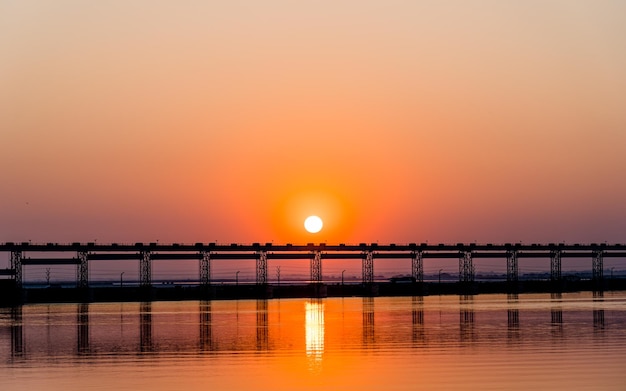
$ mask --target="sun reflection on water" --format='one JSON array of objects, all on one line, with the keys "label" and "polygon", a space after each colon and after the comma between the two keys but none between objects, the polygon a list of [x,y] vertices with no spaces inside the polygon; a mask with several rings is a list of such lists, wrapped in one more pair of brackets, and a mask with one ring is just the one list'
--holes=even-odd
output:
[{"label": "sun reflection on water", "polygon": [[324,347],[324,303],[320,301],[307,301],[305,304],[305,328],[306,350],[307,357],[309,360],[309,368],[312,370],[318,370],[321,366]]}]

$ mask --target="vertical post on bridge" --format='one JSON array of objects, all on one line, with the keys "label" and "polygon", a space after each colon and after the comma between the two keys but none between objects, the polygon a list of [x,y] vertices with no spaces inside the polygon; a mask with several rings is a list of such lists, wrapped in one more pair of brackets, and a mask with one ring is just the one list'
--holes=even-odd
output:
[{"label": "vertical post on bridge", "polygon": [[412,276],[415,281],[420,283],[423,282],[423,251],[414,251],[411,253],[412,265]]},{"label": "vertical post on bridge", "polygon": [[267,251],[258,251],[258,256],[256,264],[256,285],[267,285]]},{"label": "vertical post on bridge", "polygon": [[200,265],[199,269],[200,284],[203,286],[209,286],[211,283],[211,253],[208,251],[201,251],[200,254],[201,258],[200,259]]},{"label": "vertical post on bridge", "polygon": [[513,250],[508,250],[506,254],[507,258],[507,282],[517,282],[519,277],[518,256],[517,251]]},{"label": "vertical post on bridge", "polygon": [[310,279],[312,283],[322,283],[322,274],[321,251],[313,251],[313,256],[310,262]]},{"label": "vertical post on bridge", "polygon": [[469,251],[461,251],[459,254],[459,282],[474,282],[474,268],[472,258],[472,253]]},{"label": "vertical post on bridge", "polygon": [[560,281],[561,279],[561,251],[559,250],[552,250],[551,253],[551,281]]},{"label": "vertical post on bridge", "polygon": [[600,250],[593,251],[592,266],[592,279],[597,282],[603,281],[603,252],[604,251]]},{"label": "vertical post on bridge", "polygon": [[150,287],[152,284],[152,272],[151,255],[150,251],[141,251],[140,256],[140,287]]},{"label": "vertical post on bridge", "polygon": [[362,283],[365,285],[374,283],[374,276],[373,255],[373,251],[367,251],[363,253],[364,256],[362,260]]},{"label": "vertical post on bridge", "polygon": [[14,276],[15,284],[17,288],[22,288],[22,275],[23,277],[22,268],[22,258],[23,256],[22,251],[11,251],[11,268],[14,272]]},{"label": "vertical post on bridge", "polygon": [[80,262],[77,266],[77,288],[87,288],[89,284],[88,279],[89,274],[88,271],[88,252],[84,251],[78,251],[78,258]]}]

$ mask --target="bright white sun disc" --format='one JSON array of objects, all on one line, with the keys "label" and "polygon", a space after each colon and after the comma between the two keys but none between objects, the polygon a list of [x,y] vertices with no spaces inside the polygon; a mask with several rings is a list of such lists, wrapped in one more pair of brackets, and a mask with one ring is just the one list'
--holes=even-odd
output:
[{"label": "bright white sun disc", "polygon": [[322,228],[323,226],[323,222],[321,218],[313,215],[306,218],[304,222],[304,226],[307,231],[311,233],[315,233],[319,232]]}]

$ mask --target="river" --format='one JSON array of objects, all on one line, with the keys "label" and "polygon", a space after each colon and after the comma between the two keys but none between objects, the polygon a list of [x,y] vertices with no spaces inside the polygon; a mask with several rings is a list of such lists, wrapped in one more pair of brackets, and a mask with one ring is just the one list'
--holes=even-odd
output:
[{"label": "river", "polygon": [[3,390],[189,390],[478,390],[518,390],[539,389],[562,390],[624,390],[626,383],[626,292],[455,296],[295,299],[68,304],[38,304],[0,309],[0,375]]}]

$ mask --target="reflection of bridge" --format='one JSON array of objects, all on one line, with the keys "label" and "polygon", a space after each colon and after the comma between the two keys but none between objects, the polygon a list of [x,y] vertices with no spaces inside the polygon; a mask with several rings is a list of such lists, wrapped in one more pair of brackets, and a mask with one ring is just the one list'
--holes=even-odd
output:
[{"label": "reflection of bridge", "polygon": [[[475,272],[473,260],[483,258],[506,259],[508,281],[518,281],[518,260],[524,258],[543,258],[550,259],[551,280],[561,280],[561,260],[572,258],[590,258],[593,280],[603,279],[603,259],[608,257],[617,258],[626,258],[626,244],[441,244],[435,245],[426,243],[401,245],[389,244],[328,245],[324,244],[290,245],[258,244],[233,244],[227,245],[211,243],[181,244],[137,243],[133,245],[88,243],[58,244],[5,243],[0,245],[0,252],[10,253],[11,267],[5,270],[0,270],[0,274],[12,276],[19,288],[22,284],[23,267],[31,265],[77,265],[77,287],[87,287],[89,283],[89,265],[91,261],[133,260],[139,263],[141,286],[152,285],[152,261],[167,260],[171,261],[194,260],[199,261],[199,283],[208,286],[211,282],[211,260],[256,260],[256,284],[267,284],[267,261],[272,259],[289,260],[310,260],[310,278],[312,282],[322,282],[322,259],[345,260],[362,260],[362,282],[366,284],[374,282],[374,259],[412,259],[411,276],[418,282],[423,282],[423,259],[457,259],[459,263],[459,281],[466,282],[473,281]],[[58,257],[68,253],[76,255],[68,257]]]},{"label": "reflection of bridge", "polygon": [[[294,320],[306,328],[282,326],[279,321],[270,321],[270,315],[280,312],[269,307],[279,301],[264,300],[220,303],[213,301],[188,302],[182,307],[162,307],[150,302],[116,304],[112,311],[106,304],[91,304],[20,306],[0,310],[0,356],[30,358],[40,356],[109,356],[113,354],[166,354],[226,351],[264,351],[285,348],[280,344],[287,340],[290,346],[300,346],[314,362],[319,362],[326,347],[332,349],[351,340],[361,326],[362,338],[359,348],[375,348],[389,343],[412,347],[454,343],[489,343],[499,338],[514,342],[522,338],[540,341],[548,338],[557,339],[564,338],[563,303],[561,294],[553,294],[548,306],[532,310],[518,310],[518,295],[509,295],[505,305],[488,312],[476,311],[473,296],[458,296],[458,316],[449,310],[442,321],[441,308],[425,306],[423,297],[412,297],[410,304],[391,311],[383,306],[376,310],[378,299],[367,297],[352,300],[352,306],[361,303],[361,313],[349,320],[349,325],[341,335],[336,333],[342,328],[343,318],[325,316],[325,299],[310,299],[305,301],[302,316]],[[591,310],[566,310],[566,317],[577,325],[576,333],[585,332],[580,326],[586,324],[595,332],[602,332],[605,327],[605,313],[602,305],[593,306]],[[329,330],[335,339],[326,342],[325,330]],[[602,296],[595,296],[593,302],[603,302]]]}]

